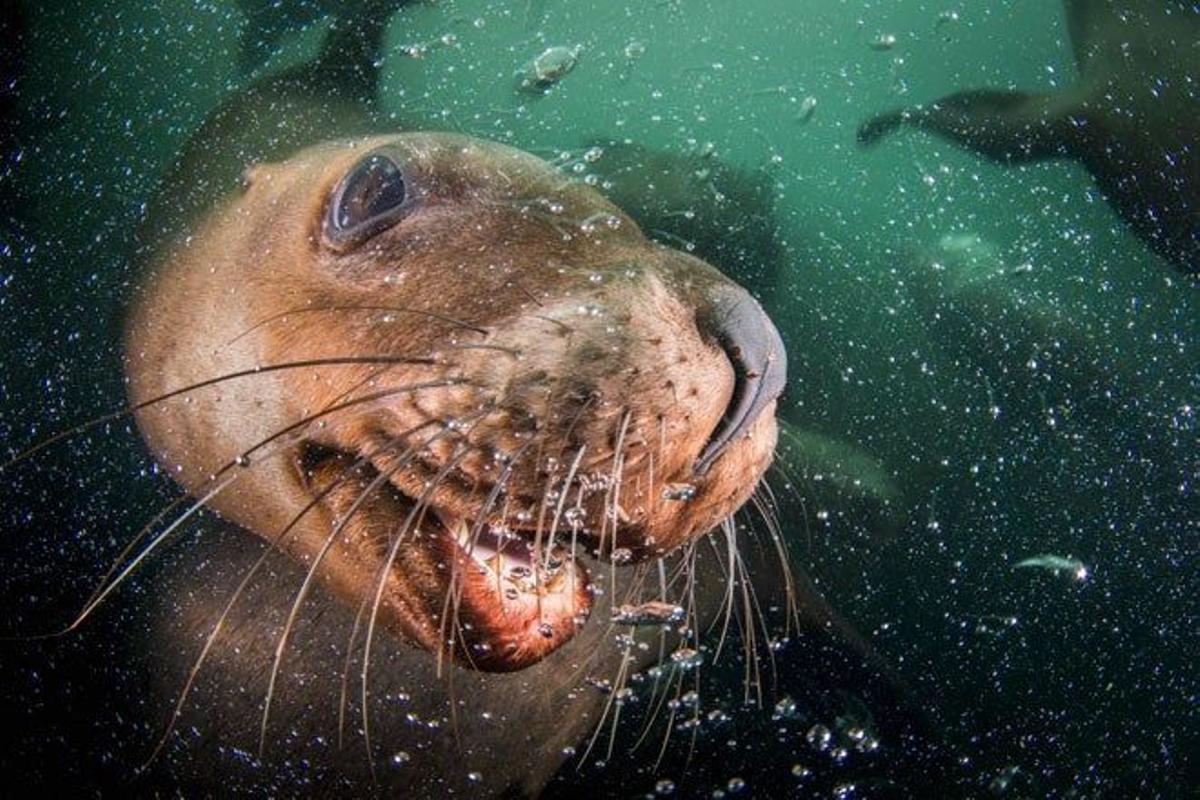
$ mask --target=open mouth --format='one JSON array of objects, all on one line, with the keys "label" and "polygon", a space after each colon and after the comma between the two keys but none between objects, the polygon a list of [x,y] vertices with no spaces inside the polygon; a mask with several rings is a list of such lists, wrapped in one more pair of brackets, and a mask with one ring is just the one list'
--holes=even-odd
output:
[{"label": "open mouth", "polygon": [[462,567],[462,597],[470,609],[470,621],[464,623],[468,660],[481,668],[517,669],[540,659],[570,639],[587,619],[591,602],[588,572],[570,549],[559,542],[540,544],[530,532],[503,530],[463,518],[448,518],[438,511],[440,535],[446,543],[453,541],[455,561]]},{"label": "open mouth", "polygon": [[301,469],[310,479],[309,491],[327,507],[340,530],[338,546],[350,549],[344,560],[352,565],[339,588],[357,601],[374,598],[381,585],[377,614],[383,626],[430,651],[446,653],[462,665],[485,671],[514,671],[530,666],[570,640],[586,620],[591,606],[588,572],[566,543],[539,536],[535,530],[511,529],[456,513],[439,493],[437,480],[420,478],[414,483],[429,487],[416,497],[405,487],[428,470],[420,464],[401,465],[395,456],[363,458],[311,443],[302,448]]}]

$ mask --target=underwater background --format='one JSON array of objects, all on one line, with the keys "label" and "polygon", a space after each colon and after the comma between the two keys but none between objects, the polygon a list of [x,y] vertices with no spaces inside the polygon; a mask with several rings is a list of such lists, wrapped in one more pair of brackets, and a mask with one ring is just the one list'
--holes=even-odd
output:
[{"label": "underwater background", "polygon": [[[745,192],[709,208],[734,243],[720,267],[754,290],[774,317],[787,342],[791,376],[780,414],[801,428],[862,447],[900,494],[901,522],[884,530],[830,508],[786,527],[795,557],[830,604],[902,681],[966,781],[948,794],[1015,797],[1187,797],[1197,787],[1197,614],[1198,331],[1195,287],[1141,243],[1106,203],[1083,167],[1061,159],[1002,167],[921,133],[902,134],[868,151],[855,145],[855,128],[869,114],[976,85],[1051,91],[1076,79],[1060,3],[817,2],[810,0],[489,3],[446,0],[401,8],[389,28],[381,100],[399,127],[453,130],[508,143],[587,175],[587,148],[621,141],[737,172]],[[134,229],[159,176],[208,111],[252,77],[311,57],[328,23],[324,4],[204,2],[59,2],[8,5],[5,48],[19,91],[5,95],[0,182],[0,441],[4,457],[123,403],[119,334],[123,305],[136,281]],[[4,473],[0,586],[7,637],[52,630],[69,620],[132,533],[176,494],[122,418]],[[141,684],[147,667],[114,644],[140,617],[116,606],[60,640],[0,643],[7,745],[0,756],[6,786],[62,785],[86,794],[125,787],[156,735]],[[843,763],[814,742],[800,693],[742,709],[738,667],[724,705],[734,727],[708,735],[697,756],[598,770],[565,769],[548,794],[638,796],[665,788],[683,796],[871,793],[849,754]],[[542,96],[516,91],[514,73],[549,46],[576,47],[577,64]],[[248,54],[241,42],[249,7],[273,21],[271,45]],[[889,781],[887,749],[870,757],[870,781]],[[960,273],[975,291],[967,313],[952,302]],[[155,590],[153,571],[128,588],[132,597]],[[1031,349],[1030,318],[1053,333]],[[687,248],[687,237],[659,229],[662,241]],[[895,770],[918,769],[897,754]],[[802,710],[776,713],[785,698]],[[929,277],[936,263],[953,277]]]}]

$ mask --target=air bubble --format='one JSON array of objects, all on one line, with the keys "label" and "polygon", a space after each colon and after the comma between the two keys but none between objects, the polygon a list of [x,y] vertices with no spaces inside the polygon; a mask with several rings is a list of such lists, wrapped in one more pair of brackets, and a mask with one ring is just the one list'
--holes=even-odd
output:
[{"label": "air bubble", "polygon": [[896,36],[892,34],[880,34],[872,40],[870,45],[873,50],[880,51],[886,51],[891,49],[896,45],[897,41]]},{"label": "air bubble", "polygon": [[807,123],[812,117],[818,102],[816,96],[808,95],[801,102],[796,117],[797,121],[801,123]]},{"label": "air bubble", "polygon": [[822,724],[818,723],[813,725],[806,733],[806,741],[815,748],[819,750],[824,750],[828,748],[832,739],[832,733],[829,728]]},{"label": "air bubble", "polygon": [[785,696],[776,703],[772,717],[775,720],[791,718],[795,717],[797,713],[797,706],[794,700],[789,696]]},{"label": "air bubble", "polygon": [[701,665],[703,661],[702,653],[692,648],[682,647],[672,653],[671,658],[672,662],[682,669],[689,670],[697,667]]},{"label": "air bubble", "polygon": [[697,490],[696,485],[685,483],[668,484],[662,491],[662,499],[672,501],[689,501],[695,497]]}]

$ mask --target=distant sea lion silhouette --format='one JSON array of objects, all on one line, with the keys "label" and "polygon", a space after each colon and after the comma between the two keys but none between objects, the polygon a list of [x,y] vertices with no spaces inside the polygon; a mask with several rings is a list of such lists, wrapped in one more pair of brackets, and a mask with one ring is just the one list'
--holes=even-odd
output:
[{"label": "distant sea lion silhouette", "polygon": [[1067,0],[1066,16],[1081,79],[1076,85],[1060,92],[1039,93],[990,89],[960,91],[928,104],[891,110],[866,120],[858,130],[858,142],[868,147],[904,125],[931,131],[996,161],[1009,163],[1055,157],[1077,157],[1093,174],[1107,199],[1152,249],[1191,277],[1200,273],[1200,61],[1200,6],[1190,2],[1115,2],[1111,0]]}]

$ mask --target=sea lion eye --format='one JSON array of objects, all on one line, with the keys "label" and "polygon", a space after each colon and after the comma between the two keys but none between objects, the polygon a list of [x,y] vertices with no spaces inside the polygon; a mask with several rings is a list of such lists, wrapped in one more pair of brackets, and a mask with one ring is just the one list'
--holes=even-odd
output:
[{"label": "sea lion eye", "polygon": [[401,216],[408,193],[405,179],[400,169],[393,160],[382,154],[372,154],[359,162],[345,175],[332,194],[325,222],[325,234],[334,244],[341,245],[364,240],[393,224]]}]

